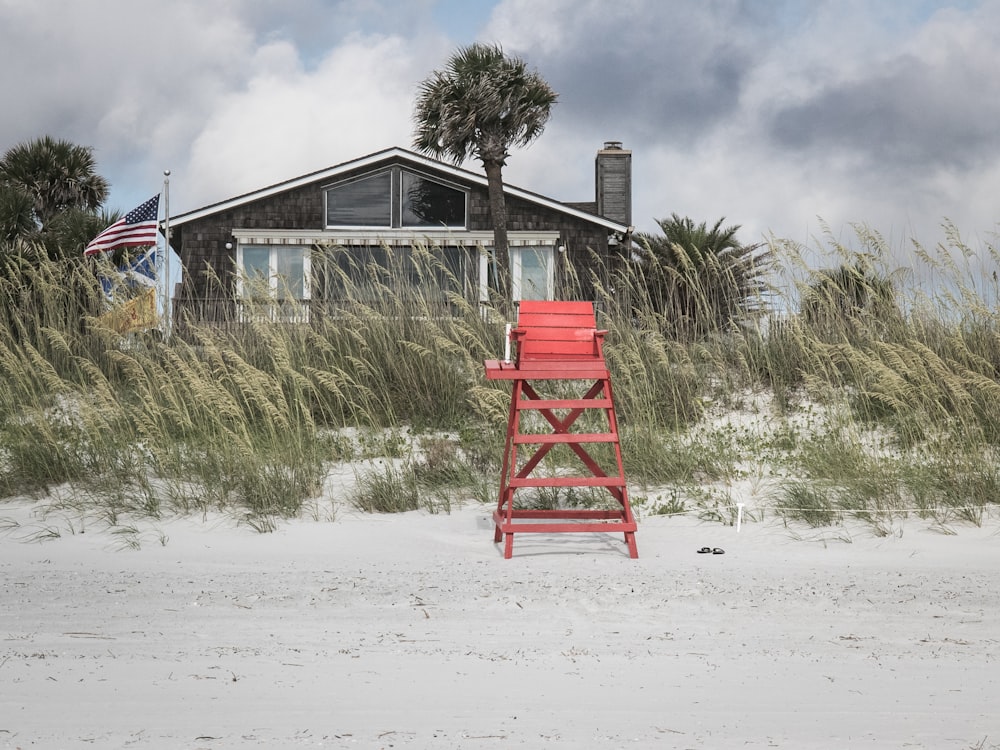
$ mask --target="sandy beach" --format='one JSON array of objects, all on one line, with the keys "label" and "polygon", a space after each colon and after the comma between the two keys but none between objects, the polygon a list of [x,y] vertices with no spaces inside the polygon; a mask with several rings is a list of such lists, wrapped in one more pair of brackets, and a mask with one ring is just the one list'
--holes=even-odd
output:
[{"label": "sandy beach", "polygon": [[[43,521],[30,501],[0,504],[5,529],[0,539],[0,748],[527,748],[557,746],[587,748],[1000,748],[1000,546],[997,518],[944,535],[917,518],[899,522],[885,538],[861,524],[818,529],[790,528],[774,517],[735,528],[686,516],[644,518],[637,536],[640,558],[631,561],[620,538],[600,534],[517,537],[511,561],[494,545],[488,507],[473,504],[446,514],[361,515],[344,509],[333,521],[296,520],[262,535],[224,518],[147,522],[128,537],[51,514]],[[703,546],[723,549],[725,554],[698,554]]]}]

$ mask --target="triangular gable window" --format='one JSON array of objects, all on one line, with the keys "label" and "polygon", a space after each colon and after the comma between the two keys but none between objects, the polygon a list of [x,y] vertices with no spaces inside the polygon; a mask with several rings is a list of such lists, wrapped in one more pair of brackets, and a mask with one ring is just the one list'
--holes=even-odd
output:
[{"label": "triangular gable window", "polygon": [[387,227],[391,226],[391,210],[392,206],[390,198],[391,172],[385,172],[365,177],[326,190],[327,218],[327,226],[358,226]]},{"label": "triangular gable window", "polygon": [[327,227],[349,227],[455,229],[465,228],[467,212],[467,191],[417,173],[396,167],[365,176],[325,189]]},{"label": "triangular gable window", "polygon": [[465,192],[439,182],[401,169],[401,227],[440,227],[459,228],[465,226],[466,196]]}]

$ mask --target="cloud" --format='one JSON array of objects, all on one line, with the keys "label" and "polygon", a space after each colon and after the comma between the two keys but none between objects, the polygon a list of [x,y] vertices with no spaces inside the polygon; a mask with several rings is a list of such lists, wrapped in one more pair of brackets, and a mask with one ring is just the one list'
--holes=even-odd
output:
[{"label": "cloud", "polygon": [[415,71],[421,70],[428,52],[406,45],[399,37],[355,37],[346,40],[321,59],[314,70],[305,70],[292,47],[283,41],[261,48],[252,63],[253,72],[241,89],[224,96],[204,123],[191,148],[187,199],[197,202],[218,200],[335,164],[395,145],[410,145],[412,100],[416,84]]},{"label": "cloud", "polygon": [[150,165],[176,163],[176,156],[198,133],[206,111],[210,111],[222,93],[237,85],[244,74],[244,62],[254,55],[254,33],[236,17],[218,11],[227,3],[180,1],[168,4],[107,0],[96,13],[90,5],[63,0],[40,2],[9,0],[0,7],[0,46],[27,72],[22,76],[4,76],[0,85],[0,97],[17,103],[19,117],[0,120],[0,143],[12,144],[48,134],[95,148],[99,169],[111,180],[113,191],[122,183],[146,182],[141,194],[155,193],[160,168]]},{"label": "cloud", "polygon": [[552,161],[581,159],[580,149],[613,137],[633,149],[635,185],[634,222],[643,229],[672,212],[711,222],[722,216],[744,226],[748,242],[772,233],[806,243],[821,230],[821,218],[839,235],[854,223],[872,225],[900,244],[913,233],[933,245],[945,217],[953,219],[972,233],[991,232],[998,218],[984,196],[1000,191],[996,166],[1000,134],[993,126],[1000,109],[1000,14],[995,3],[961,3],[952,9],[940,3],[826,1],[817,3],[759,2],[662,3],[638,0],[623,3],[509,0],[499,5],[487,32],[534,64],[561,95],[547,132],[534,148],[549,150],[538,170],[512,156],[511,171],[543,190]]},{"label": "cloud", "polygon": [[0,148],[47,133],[95,148],[100,170],[113,183],[110,207],[126,210],[154,193],[165,168],[172,169],[172,210],[183,211],[411,140],[414,88],[485,20],[477,39],[499,42],[538,70],[560,95],[546,131],[534,145],[512,154],[505,176],[516,185],[563,200],[593,200],[593,155],[605,140],[620,140],[633,151],[634,223],[647,232],[673,212],[711,223],[721,217],[744,226],[743,240],[754,241],[769,233],[803,242],[818,231],[820,216],[838,233],[853,222],[869,224],[895,238],[914,233],[932,245],[946,216],[970,236],[996,229],[995,195],[1000,194],[1000,132],[993,126],[1000,112],[1000,6],[995,1],[799,0],[497,0],[484,6],[449,0],[173,0],[105,0],[97,6],[66,0],[0,0],[0,45],[23,73],[0,77],[0,94],[17,115],[0,119]]},{"label": "cloud", "polygon": [[508,51],[520,53],[530,60],[560,93],[559,116],[591,127],[622,132],[622,139],[691,144],[714,125],[737,112],[747,76],[763,53],[755,43],[755,34],[738,31],[749,23],[763,23],[758,33],[767,34],[767,23],[748,9],[755,6],[728,0],[684,4],[680,14],[676,3],[625,1],[613,5],[599,0],[574,1],[562,0],[541,4],[528,0],[510,0],[499,5],[486,32],[500,40]]},{"label": "cloud", "polygon": [[779,108],[768,123],[769,134],[776,146],[800,153],[841,152],[882,164],[894,174],[923,173],[939,169],[971,171],[984,161],[995,159],[1000,149],[1000,133],[994,125],[1000,115],[1000,78],[997,73],[999,39],[994,30],[944,19],[929,24],[921,34],[921,46],[903,50],[844,80],[831,80],[810,91],[802,101]]},{"label": "cloud", "polygon": [[[95,148],[99,168],[112,182],[112,205],[125,210],[157,190],[163,168],[172,169],[176,210],[198,206],[194,201],[216,199],[307,171],[391,145],[409,144],[411,95],[419,77],[436,63],[447,43],[431,26],[415,37],[415,15],[427,4],[314,0],[279,3],[262,0],[178,0],[165,4],[151,0],[105,0],[98,10],[70,0],[6,0],[0,4],[0,45],[27,73],[0,78],[0,97],[17,104],[19,116],[0,119],[0,144],[6,147],[47,133]],[[356,29],[388,25],[408,28],[411,37],[362,33]]]}]

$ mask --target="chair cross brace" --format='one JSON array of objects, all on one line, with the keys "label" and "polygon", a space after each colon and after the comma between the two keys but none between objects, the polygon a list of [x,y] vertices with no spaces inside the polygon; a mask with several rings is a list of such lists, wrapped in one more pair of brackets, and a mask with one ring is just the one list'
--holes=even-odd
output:
[{"label": "chair cross brace", "polygon": [[[612,442],[615,436],[610,433],[571,433],[569,429],[589,408],[611,408],[611,399],[596,400],[596,396],[604,392],[604,381],[597,381],[578,402],[583,403],[590,400],[593,404],[583,406],[574,406],[562,420],[554,413],[553,409],[569,405],[568,401],[541,399],[528,382],[521,382],[521,393],[525,398],[518,407],[521,410],[532,409],[538,412],[555,430],[552,434],[545,435],[523,434],[514,437],[514,444],[531,444],[537,443],[541,445],[514,476],[519,479],[527,478],[556,444],[565,443],[596,477],[607,477],[606,473],[583,446],[582,443],[600,443]],[[610,488],[617,499],[621,500],[621,488]],[[532,400],[545,403],[528,404]]]}]

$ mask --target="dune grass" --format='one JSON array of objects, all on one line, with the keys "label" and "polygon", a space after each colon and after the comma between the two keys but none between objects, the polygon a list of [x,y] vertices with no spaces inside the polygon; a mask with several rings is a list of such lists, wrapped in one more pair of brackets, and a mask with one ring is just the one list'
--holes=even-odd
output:
[{"label": "dune grass", "polygon": [[[388,254],[389,269],[363,268],[335,279],[341,301],[335,308],[300,310],[289,320],[288,307],[241,303],[241,318],[218,326],[186,320],[168,341],[154,335],[120,336],[101,322],[102,294],[91,270],[76,263],[9,264],[0,285],[0,497],[49,495],[51,502],[128,529],[129,518],[227,512],[262,532],[301,514],[321,492],[332,466],[357,459],[384,459],[362,464],[350,503],[363,511],[446,510],[457,500],[494,501],[507,412],[508,388],[484,380],[481,361],[502,353],[504,314],[455,292],[462,286],[432,249],[421,249],[411,259]],[[893,519],[914,513],[946,532],[956,523],[982,523],[1000,499],[997,454],[1000,443],[1000,330],[996,279],[980,269],[999,265],[991,244],[974,253],[950,227],[944,242],[932,251],[915,245],[907,277],[892,272],[893,254],[877,234],[860,230],[853,250],[827,238],[825,263],[865,272],[825,275],[817,285],[815,249],[774,241],[773,253],[786,278],[771,298],[774,311],[696,340],[675,341],[668,324],[648,303],[643,276],[626,267],[587,278],[597,303],[621,426],[626,467],[639,513],[685,512],[732,523],[736,497],[756,519],[773,513],[792,521],[825,526],[853,515],[868,522],[877,533],[893,533]],[[889,307],[843,303],[885,294],[884,279],[894,282]],[[588,497],[537,497],[537,504],[587,504]]]}]

